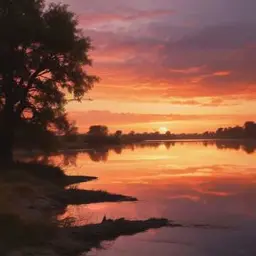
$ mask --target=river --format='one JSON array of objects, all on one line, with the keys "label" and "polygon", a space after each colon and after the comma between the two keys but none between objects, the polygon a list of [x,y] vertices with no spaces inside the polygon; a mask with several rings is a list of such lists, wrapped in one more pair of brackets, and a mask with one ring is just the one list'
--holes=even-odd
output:
[{"label": "river", "polygon": [[186,225],[203,224],[211,225],[207,228],[166,228],[150,231],[130,237],[122,237],[113,242],[104,243],[104,250],[93,250],[87,255],[111,256],[124,255],[131,256],[135,255],[146,256],[152,255],[171,256],[232,256],[241,255],[252,256],[256,255],[256,152],[254,146],[244,146],[238,142],[187,141],[185,142],[152,142],[120,148],[94,150],[82,153],[76,152],[53,157],[52,160],[57,164],[64,164],[66,173],[70,175],[82,175],[97,176],[98,180],[78,185],[81,189],[95,189],[137,197],[139,201],[132,203],[105,203],[80,206],[69,206],[65,216],[75,217],[78,225],[94,222],[100,222],[104,216],[111,218],[146,219],[152,217],[163,217]]}]

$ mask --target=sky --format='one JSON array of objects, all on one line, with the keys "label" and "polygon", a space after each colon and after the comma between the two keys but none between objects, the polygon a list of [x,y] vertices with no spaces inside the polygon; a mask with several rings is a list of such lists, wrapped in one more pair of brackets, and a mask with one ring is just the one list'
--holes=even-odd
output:
[{"label": "sky", "polygon": [[102,79],[86,97],[93,100],[86,100],[81,103],[72,102],[67,107],[70,117],[76,121],[80,132],[85,132],[91,124],[103,124],[108,126],[112,132],[116,130],[146,132],[158,131],[160,127],[165,127],[172,132],[200,132],[225,126],[242,125],[247,120],[255,120],[256,108],[256,0],[109,0],[63,0],[78,15],[79,24],[85,35],[91,37],[94,48],[90,55],[93,60],[93,67],[87,71],[98,76]]}]

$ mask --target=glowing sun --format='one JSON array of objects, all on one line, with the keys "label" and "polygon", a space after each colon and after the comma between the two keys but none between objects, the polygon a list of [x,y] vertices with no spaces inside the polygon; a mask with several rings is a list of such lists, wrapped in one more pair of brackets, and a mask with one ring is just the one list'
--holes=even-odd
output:
[{"label": "glowing sun", "polygon": [[158,131],[159,131],[160,134],[165,134],[168,130],[168,128],[166,127],[160,127]]}]

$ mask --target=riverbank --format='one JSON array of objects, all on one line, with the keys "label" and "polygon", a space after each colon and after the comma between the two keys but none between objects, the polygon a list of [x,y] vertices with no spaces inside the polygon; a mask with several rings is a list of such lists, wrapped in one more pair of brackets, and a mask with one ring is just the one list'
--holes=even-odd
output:
[{"label": "riverbank", "polygon": [[0,244],[0,255],[13,255],[18,256],[30,254],[35,255],[78,255],[83,252],[87,252],[94,247],[99,247],[102,241],[107,240],[112,240],[122,235],[130,235],[153,228],[158,228],[170,225],[167,219],[152,219],[144,221],[129,221],[124,219],[114,220],[110,220],[104,219],[101,223],[79,227],[73,226],[73,218],[59,220],[58,215],[65,212],[66,207],[70,204],[74,205],[104,202],[115,202],[136,201],[137,199],[132,197],[100,191],[79,190],[67,187],[73,184],[91,181],[97,177],[70,176],[66,176],[63,171],[58,167],[39,164],[35,163],[31,164],[17,163],[9,167],[1,168],[0,181],[0,222],[1,228],[0,233],[1,237]]}]

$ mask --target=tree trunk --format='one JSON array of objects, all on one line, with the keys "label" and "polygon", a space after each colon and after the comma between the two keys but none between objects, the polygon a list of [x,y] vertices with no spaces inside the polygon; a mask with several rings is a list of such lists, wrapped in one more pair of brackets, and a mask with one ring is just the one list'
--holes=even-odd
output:
[{"label": "tree trunk", "polygon": [[1,142],[0,155],[0,164],[6,165],[7,164],[11,164],[13,161],[13,136],[11,132],[6,130],[5,132],[4,130],[0,132],[4,134],[1,134],[0,137]]},{"label": "tree trunk", "polygon": [[11,164],[13,161],[13,152],[14,132],[14,112],[12,104],[8,104],[8,102],[7,101],[3,110],[2,123],[0,129],[0,164]]}]

